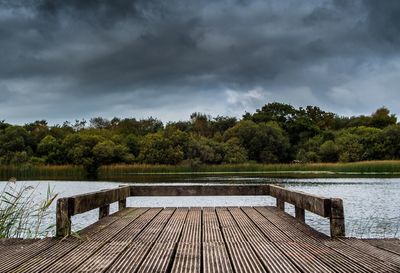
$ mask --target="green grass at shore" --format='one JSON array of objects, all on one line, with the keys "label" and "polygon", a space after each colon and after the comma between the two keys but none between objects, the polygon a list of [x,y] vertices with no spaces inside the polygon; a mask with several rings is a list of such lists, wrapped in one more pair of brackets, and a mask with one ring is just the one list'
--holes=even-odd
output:
[{"label": "green grass at shore", "polygon": [[130,174],[141,174],[164,173],[168,174],[187,173],[272,173],[310,173],[314,172],[329,173],[377,173],[400,174],[400,161],[363,161],[365,162],[345,163],[324,163],[302,164],[257,164],[253,163],[245,164],[233,164],[211,165],[200,165],[192,168],[190,165],[145,165],[141,164],[125,165],[114,165],[102,166],[99,170],[99,174],[119,174],[123,173]]},{"label": "green grass at shore", "polygon": [[[396,161],[369,161],[349,163],[325,163],[303,164],[258,164],[254,163],[242,164],[200,165],[194,167],[189,165],[154,165],[136,164],[126,165],[124,164],[101,166],[98,171],[98,180],[129,181],[129,177],[134,177],[136,182],[138,176],[190,175],[259,175],[275,177],[296,177],[300,178],[317,177],[354,177],[358,176],[385,177],[400,177],[400,160]],[[87,180],[87,174],[82,166],[64,165],[59,166],[43,165],[5,166],[0,166],[0,179],[7,180],[11,177],[15,177],[19,180]]]},{"label": "green grass at shore", "polygon": [[29,164],[25,165],[18,166],[12,165],[0,165],[0,179],[7,180],[13,177],[17,178],[19,180],[83,180],[86,176],[86,172],[82,166],[66,165],[32,165]]}]

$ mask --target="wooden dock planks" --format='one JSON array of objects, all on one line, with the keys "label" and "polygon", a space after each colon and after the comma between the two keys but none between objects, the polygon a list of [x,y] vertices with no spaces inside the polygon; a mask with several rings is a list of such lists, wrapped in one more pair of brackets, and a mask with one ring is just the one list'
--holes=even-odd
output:
[{"label": "wooden dock planks", "polygon": [[243,234],[230,213],[227,208],[217,208],[217,214],[220,224],[222,231],[223,236],[227,246],[228,252],[230,256],[232,263],[235,272],[268,272],[263,266],[256,254],[251,247],[250,243],[246,240]]},{"label": "wooden dock planks", "polygon": [[168,268],[173,262],[173,256],[175,247],[179,239],[186,217],[188,210],[184,208],[177,208],[164,228],[156,242],[144,260],[141,266],[138,271],[139,273],[154,272],[167,272]]},{"label": "wooden dock planks", "polygon": [[[133,222],[137,219],[143,217],[143,215],[151,215],[151,210],[140,208],[141,209],[126,210],[130,213],[128,218],[126,213],[118,213],[114,216],[109,218],[114,218],[113,221],[104,221],[108,224],[102,225],[100,228],[97,223],[93,225],[93,230],[86,230],[83,238],[78,238],[85,241],[81,241],[79,246],[68,252],[64,251],[63,255],[59,258],[52,261],[51,258],[47,263],[51,262],[49,267],[45,267],[44,264],[40,266],[40,272],[71,272],[81,265],[83,263],[90,263],[91,259],[98,256],[102,251],[102,249],[106,249],[111,245],[107,244],[116,236],[116,230],[122,232]],[[34,272],[31,267],[28,272]],[[95,241],[91,239],[95,237]],[[49,251],[53,252],[51,248]]]},{"label": "wooden dock planks", "polygon": [[47,239],[36,241],[21,247],[12,247],[7,252],[3,246],[0,255],[0,273],[17,272],[42,273],[63,272],[119,272],[123,273],[140,272],[206,273],[255,272],[288,273],[347,273],[380,272],[391,273],[400,272],[400,255],[397,241],[373,240],[369,241],[347,238],[333,240],[283,212],[271,207],[234,207],[230,208],[127,208],[104,218],[82,231],[80,237],[69,237],[61,240]]},{"label": "wooden dock planks", "polygon": [[171,217],[175,210],[176,209],[164,209],[149,223],[124,251],[113,263],[106,272],[136,272],[147,255],[156,240]]},{"label": "wooden dock planks", "polygon": [[220,227],[219,221],[214,208],[204,208],[202,218],[203,221],[202,226],[203,231],[202,242],[203,269],[204,273],[224,273],[233,272],[231,263],[226,247]]},{"label": "wooden dock planks", "polygon": [[196,273],[201,273],[201,247],[202,237],[201,239],[202,231],[202,213],[201,209],[197,208],[192,208],[188,212],[179,243],[177,244],[176,253],[171,272],[178,273],[187,273],[191,272]]},{"label": "wooden dock planks", "polygon": [[[259,258],[263,265],[269,272],[274,273],[301,273],[296,267],[290,260],[290,259],[283,254],[263,233],[252,221],[246,213],[239,208],[230,208],[229,210],[244,235],[246,239],[250,244],[252,248]],[[250,209],[245,210],[254,216],[254,211]],[[268,221],[267,219],[262,220],[264,223]]]}]

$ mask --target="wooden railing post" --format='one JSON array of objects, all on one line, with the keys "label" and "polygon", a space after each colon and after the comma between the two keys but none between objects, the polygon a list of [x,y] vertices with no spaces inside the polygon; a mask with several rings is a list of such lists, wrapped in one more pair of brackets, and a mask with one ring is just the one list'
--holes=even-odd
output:
[{"label": "wooden railing post", "polygon": [[340,237],[345,237],[345,220],[344,215],[343,202],[341,199],[337,198],[332,198],[331,201],[331,205],[330,226],[331,238]]},{"label": "wooden railing post", "polygon": [[285,201],[279,198],[276,198],[276,204],[277,208],[283,211],[285,211]]},{"label": "wooden railing post", "polygon": [[103,218],[109,215],[110,210],[110,206],[108,205],[104,205],[105,206],[101,206],[99,209],[99,219]]},{"label": "wooden railing post", "polygon": [[295,206],[295,216],[299,221],[304,222],[305,222],[305,210],[297,206]]},{"label": "wooden railing post", "polygon": [[[125,209],[127,206],[127,199],[125,198],[118,201],[118,209],[119,211]],[[130,194],[130,188],[127,188],[128,197]],[[126,187],[126,185],[121,185],[118,187],[123,188],[121,187]]]},{"label": "wooden railing post", "polygon": [[127,206],[127,200],[125,199],[121,200],[119,200],[118,205],[118,210],[122,210],[126,208]]},{"label": "wooden railing post", "polygon": [[59,237],[63,237],[67,236],[71,234],[71,209],[69,206],[69,199],[67,198],[61,198],[57,200],[56,217],[56,236]]}]

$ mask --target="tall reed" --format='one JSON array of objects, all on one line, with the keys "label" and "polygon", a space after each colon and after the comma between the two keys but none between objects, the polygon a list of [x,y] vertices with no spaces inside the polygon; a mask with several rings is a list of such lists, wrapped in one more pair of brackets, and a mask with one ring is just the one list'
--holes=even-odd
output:
[{"label": "tall reed", "polygon": [[263,164],[255,163],[233,164],[207,165],[202,165],[192,166],[188,164],[176,165],[158,165],[136,164],[126,165],[122,164],[103,166],[99,169],[99,174],[105,174],[148,173],[183,173],[188,172],[192,173],[211,172],[272,172],[320,172],[343,173],[400,173],[400,161],[362,161],[364,162],[342,163],[321,163],[299,164]]},{"label": "tall reed", "polygon": [[49,186],[48,187],[45,199],[40,201],[36,200],[35,192],[36,188],[22,183],[17,183],[15,179],[8,181],[0,192],[0,238],[37,238],[46,236],[53,231],[53,225],[42,228],[43,220],[49,213],[48,209],[56,198],[57,196]]}]

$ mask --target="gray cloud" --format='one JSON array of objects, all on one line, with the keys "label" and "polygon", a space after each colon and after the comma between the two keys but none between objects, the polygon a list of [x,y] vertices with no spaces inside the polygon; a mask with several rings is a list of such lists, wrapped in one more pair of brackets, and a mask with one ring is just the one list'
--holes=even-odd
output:
[{"label": "gray cloud", "polygon": [[24,122],[43,117],[53,122],[91,116],[156,116],[164,120],[175,119],[187,119],[191,112],[200,111],[212,114],[240,115],[273,100],[278,100],[296,105],[317,104],[329,110],[347,114],[368,113],[385,104],[398,114],[397,104],[400,98],[397,91],[400,81],[399,37],[400,25],[400,2],[395,0],[379,1],[366,0],[284,1],[242,1],[228,0],[220,1],[96,0],[33,0],[0,1],[0,94],[0,118],[15,122]]}]

